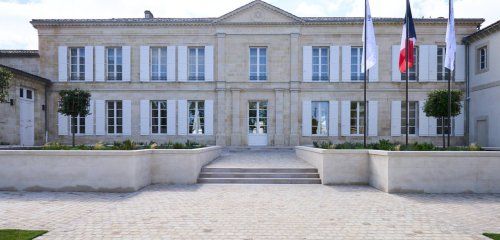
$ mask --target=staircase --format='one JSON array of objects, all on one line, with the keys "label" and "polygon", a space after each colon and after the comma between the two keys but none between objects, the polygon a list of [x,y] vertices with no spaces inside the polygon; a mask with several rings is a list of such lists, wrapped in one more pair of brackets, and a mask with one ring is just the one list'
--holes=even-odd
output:
[{"label": "staircase", "polygon": [[227,168],[203,167],[198,178],[198,183],[238,184],[321,184],[321,180],[317,169],[313,168]]}]

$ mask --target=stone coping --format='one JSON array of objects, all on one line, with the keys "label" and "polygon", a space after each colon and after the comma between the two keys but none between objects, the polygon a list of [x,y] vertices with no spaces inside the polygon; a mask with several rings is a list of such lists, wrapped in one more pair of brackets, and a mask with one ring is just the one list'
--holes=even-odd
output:
[{"label": "stone coping", "polygon": [[392,156],[406,156],[410,155],[417,156],[452,156],[457,155],[475,157],[473,156],[492,157],[500,157],[500,151],[389,151],[383,150],[361,149],[325,149],[317,148],[310,146],[296,146],[296,149],[325,154],[346,154],[367,153],[371,155]]},{"label": "stone coping", "polygon": [[96,156],[117,156],[115,155],[125,156],[147,154],[188,154],[201,153],[221,148],[222,147],[216,146],[211,146],[207,147],[193,149],[150,149],[128,150],[26,150],[22,149],[16,150],[0,150],[0,156],[13,155],[31,155],[36,154],[42,156],[56,155],[79,156],[85,155]]}]

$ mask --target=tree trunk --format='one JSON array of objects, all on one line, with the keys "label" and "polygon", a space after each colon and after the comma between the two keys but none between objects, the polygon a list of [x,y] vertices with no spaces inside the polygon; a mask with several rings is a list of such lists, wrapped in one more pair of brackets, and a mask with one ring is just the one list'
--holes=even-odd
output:
[{"label": "tree trunk", "polygon": [[445,120],[444,122],[445,117],[441,117],[442,129],[442,135],[443,145],[443,149],[447,148],[446,147],[446,144],[445,139],[446,139],[445,135],[446,137],[445,132]]},{"label": "tree trunk", "polygon": [[[72,147],[75,147],[75,136],[76,128],[76,124],[71,127],[72,135]],[[71,121],[70,122],[71,124]]]}]

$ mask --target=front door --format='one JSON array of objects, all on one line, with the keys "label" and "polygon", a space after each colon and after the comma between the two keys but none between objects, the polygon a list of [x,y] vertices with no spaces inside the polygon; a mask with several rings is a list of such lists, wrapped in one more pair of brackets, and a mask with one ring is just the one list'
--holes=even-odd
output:
[{"label": "front door", "polygon": [[268,111],[267,101],[249,101],[248,124],[248,146],[266,146],[268,143],[268,137],[267,133],[268,129],[268,120],[267,109]]},{"label": "front door", "polygon": [[19,95],[20,93],[19,109],[20,107],[20,145],[25,146],[34,146],[34,94],[33,90],[28,89],[24,88],[20,88]]}]

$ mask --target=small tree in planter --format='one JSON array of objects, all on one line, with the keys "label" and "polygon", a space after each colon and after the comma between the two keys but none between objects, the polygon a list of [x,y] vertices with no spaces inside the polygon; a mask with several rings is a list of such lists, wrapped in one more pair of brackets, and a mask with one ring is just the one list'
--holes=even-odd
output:
[{"label": "small tree in planter", "polygon": [[8,91],[10,84],[10,80],[12,79],[13,75],[11,72],[6,69],[0,67],[0,103],[3,103],[8,101]]},{"label": "small tree in planter", "polygon": [[[70,122],[73,118],[82,117],[86,117],[89,113],[89,105],[91,94],[87,91],[76,89],[72,90],[63,90],[59,92],[61,100],[58,112],[64,115],[71,117]],[[71,127],[72,139],[72,146],[75,147],[75,140],[76,126],[75,124]]]},{"label": "small tree in planter", "polygon": [[[426,102],[424,107],[424,111],[428,117],[434,117],[441,121],[442,128],[443,148],[446,146],[445,141],[445,120],[448,116],[448,90],[434,90],[428,94],[428,98]],[[461,104],[460,100],[463,92],[456,90],[451,90],[451,117],[459,116],[461,108]]]}]

